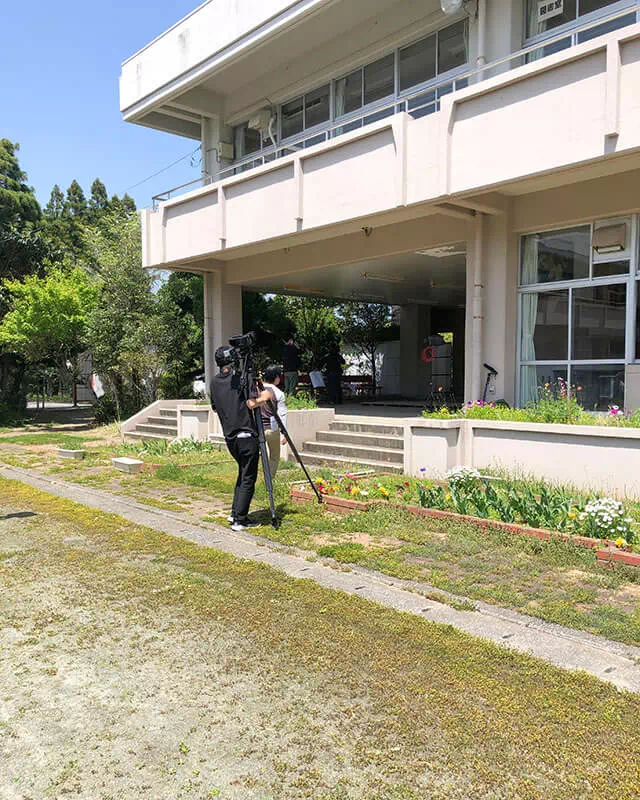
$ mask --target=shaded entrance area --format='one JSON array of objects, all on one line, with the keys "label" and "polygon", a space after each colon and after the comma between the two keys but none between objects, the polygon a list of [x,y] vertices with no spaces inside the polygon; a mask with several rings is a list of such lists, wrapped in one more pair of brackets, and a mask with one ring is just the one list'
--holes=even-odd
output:
[{"label": "shaded entrance area", "polygon": [[[354,301],[387,304],[392,307],[399,326],[399,338],[380,345],[378,370],[379,394],[373,400],[393,400],[406,399],[429,405],[461,403],[464,399],[465,369],[466,274],[467,270],[466,242],[461,242],[372,259],[360,260],[345,264],[330,265],[243,281],[243,288],[253,291],[301,296],[344,302]],[[412,416],[412,407],[405,407],[403,416]],[[361,412],[368,416],[370,407],[360,406]]]}]

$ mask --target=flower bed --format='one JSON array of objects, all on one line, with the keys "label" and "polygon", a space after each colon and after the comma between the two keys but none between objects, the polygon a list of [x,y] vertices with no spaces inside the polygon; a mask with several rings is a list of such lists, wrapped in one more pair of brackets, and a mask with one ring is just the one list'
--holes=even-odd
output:
[{"label": "flower bed", "polygon": [[[506,480],[483,478],[475,469],[460,467],[448,472],[446,483],[411,479],[399,479],[394,476],[363,476],[349,474],[332,479],[325,477],[318,478],[317,485],[327,509],[340,513],[365,512],[378,503],[389,504],[418,516],[471,522],[485,529],[501,530],[546,540],[557,539],[595,550],[604,546],[606,555],[598,556],[599,561],[620,562],[640,567],[640,555],[631,552],[636,534],[622,504],[616,500],[572,495],[562,488],[545,486],[535,487]],[[315,501],[315,495],[298,484],[291,487],[291,497],[294,502]]]}]

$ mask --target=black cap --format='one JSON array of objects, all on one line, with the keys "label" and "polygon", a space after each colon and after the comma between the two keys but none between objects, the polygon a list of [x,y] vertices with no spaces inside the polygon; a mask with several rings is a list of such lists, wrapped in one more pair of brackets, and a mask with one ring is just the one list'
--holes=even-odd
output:
[{"label": "black cap", "polygon": [[215,353],[215,360],[217,365],[221,368],[230,364],[233,362],[233,351],[231,347],[227,346],[222,346],[217,349]]}]

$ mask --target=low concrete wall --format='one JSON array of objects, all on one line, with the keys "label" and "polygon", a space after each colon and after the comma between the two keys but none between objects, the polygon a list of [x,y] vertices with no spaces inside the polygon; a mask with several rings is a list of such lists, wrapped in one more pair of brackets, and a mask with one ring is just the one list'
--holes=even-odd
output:
[{"label": "low concrete wall", "polygon": [[[335,409],[309,409],[307,410],[297,410],[289,411],[287,417],[287,430],[297,449],[301,451],[305,442],[310,441],[315,441],[317,432],[327,430],[329,425],[335,419]],[[296,459],[287,445],[283,450],[282,458],[291,461]]]},{"label": "low concrete wall", "polygon": [[590,426],[552,425],[472,420],[405,420],[405,471],[414,475],[442,476],[451,467],[459,465],[502,469],[513,475],[532,476],[585,489],[591,489],[619,496],[640,497],[640,430]]}]

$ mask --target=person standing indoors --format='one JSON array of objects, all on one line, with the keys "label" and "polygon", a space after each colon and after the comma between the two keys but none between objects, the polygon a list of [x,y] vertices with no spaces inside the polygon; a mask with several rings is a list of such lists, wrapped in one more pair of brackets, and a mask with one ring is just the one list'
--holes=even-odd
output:
[{"label": "person standing indoors", "polygon": [[295,395],[298,381],[299,359],[299,348],[291,335],[284,343],[282,357],[284,376],[284,392],[288,395]]},{"label": "person standing indoors", "polygon": [[253,498],[258,471],[259,457],[258,432],[251,410],[266,405],[271,399],[272,395],[264,390],[257,398],[250,398],[242,385],[241,376],[233,370],[233,351],[230,346],[217,348],[214,360],[221,371],[212,379],[210,388],[211,406],[218,414],[228,450],[238,465],[238,472],[231,513],[229,517],[232,529],[237,532],[260,525],[249,520],[248,513]]},{"label": "person standing indoors", "polygon": [[280,458],[280,446],[286,444],[286,439],[281,434],[276,420],[271,409],[272,405],[286,429],[287,416],[286,395],[279,387],[282,383],[283,377],[281,368],[274,364],[267,367],[264,371],[264,390],[270,393],[271,402],[262,406],[261,411],[269,453],[269,464],[271,476],[275,477],[279,466]]},{"label": "person standing indoors", "polygon": [[343,368],[345,361],[340,352],[339,343],[335,340],[330,344],[328,352],[324,360],[324,365],[326,372],[326,381],[329,400],[332,405],[341,405],[343,401],[341,384]]}]

